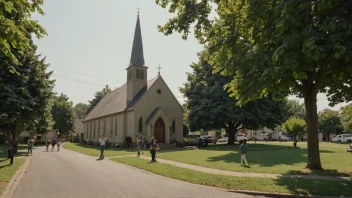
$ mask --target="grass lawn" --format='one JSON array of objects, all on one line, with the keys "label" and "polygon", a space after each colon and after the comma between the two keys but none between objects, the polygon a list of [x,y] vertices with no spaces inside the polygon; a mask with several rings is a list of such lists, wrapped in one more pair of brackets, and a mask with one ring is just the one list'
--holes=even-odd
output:
[{"label": "grass lawn", "polygon": [[297,149],[292,146],[292,142],[267,142],[269,143],[261,142],[248,142],[248,148],[247,159],[251,168],[245,168],[240,165],[239,144],[232,146],[224,144],[214,145],[210,145],[206,148],[198,150],[199,149],[190,150],[185,149],[177,152],[165,152],[157,154],[157,158],[161,158],[196,165],[212,168],[226,170],[241,172],[276,173],[287,174],[285,173],[296,174],[311,174],[339,176],[352,176],[352,154],[346,152],[346,144],[340,145],[332,143],[320,143],[320,156],[324,171],[318,171],[310,172],[304,168],[307,161],[307,147],[305,142],[298,143]]},{"label": "grass lawn", "polygon": [[328,196],[352,196],[352,182],[330,181],[299,179],[282,178],[280,179],[258,178],[223,176],[205,173],[160,163],[151,163],[148,161],[143,159],[131,157],[124,158],[113,158],[114,161],[129,165],[161,175],[172,178],[185,181],[192,183],[204,185],[224,188],[232,190],[249,190],[280,193],[285,193],[305,195]]},{"label": "grass lawn", "polygon": [[[170,148],[161,148],[157,154],[157,158],[161,158],[196,165],[212,168],[240,172],[276,173],[287,174],[285,173],[296,174],[312,174],[338,176],[352,176],[352,154],[346,152],[346,144],[340,145],[332,143],[320,143],[321,160],[323,165],[324,171],[317,171],[311,172],[303,168],[305,167],[307,159],[307,148],[305,142],[298,143],[298,147],[294,148],[291,142],[266,142],[248,142],[248,150],[247,159],[251,167],[247,168],[240,166],[239,144],[231,146],[224,144],[210,145],[206,148],[200,150],[196,149],[178,148],[174,147]],[[93,156],[99,156],[100,152],[97,147],[88,146],[68,143],[63,145],[64,148]],[[113,148],[105,151],[105,157],[109,157],[127,155],[136,155],[137,151],[135,147],[131,149],[121,148]],[[143,150],[146,156],[150,155],[148,150]]]},{"label": "grass lawn", "polygon": [[[7,147],[2,145],[0,145],[0,195],[1,195],[5,187],[12,177],[23,163],[25,162],[25,158],[19,158],[18,156],[24,155],[24,152],[20,151],[17,156],[14,157],[14,165],[12,166],[9,165],[10,163],[9,159],[7,159]],[[23,146],[19,146],[19,149],[23,148],[21,147]]]}]

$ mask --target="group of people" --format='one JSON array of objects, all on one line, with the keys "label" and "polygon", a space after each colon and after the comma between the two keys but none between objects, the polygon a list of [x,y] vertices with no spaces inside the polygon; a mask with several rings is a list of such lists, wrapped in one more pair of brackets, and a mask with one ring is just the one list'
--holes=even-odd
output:
[{"label": "group of people", "polygon": [[[150,143],[150,147],[151,159],[152,157],[151,162],[156,162],[156,152],[159,148],[159,147],[156,142],[156,140],[154,136],[152,136],[151,139]],[[247,141],[245,140],[244,139],[240,146],[241,163],[243,166],[243,161],[247,167],[248,165],[248,163],[246,158],[247,150]],[[105,145],[107,141],[107,140],[104,135],[103,134],[99,140],[100,156],[98,159],[99,160],[103,160],[104,158]],[[142,138],[141,135],[137,135],[137,146],[138,150],[137,152],[137,156],[140,157],[141,152],[141,148],[143,144]]]},{"label": "group of people", "polygon": [[[154,162],[156,162],[156,150],[159,148],[157,144],[156,145],[156,140],[154,136],[152,136],[151,139],[150,144],[149,142],[150,146],[150,151],[152,159],[151,161]],[[140,152],[141,154],[140,148],[143,147],[143,137],[141,135],[137,135],[137,148],[138,146],[137,156],[140,157]]]},{"label": "group of people", "polygon": [[46,142],[46,151],[49,151],[49,147],[51,144],[52,148],[51,151],[54,151],[55,146],[57,145],[57,151],[60,151],[61,143],[62,143],[60,138],[53,137],[52,139],[48,139]]},{"label": "group of people", "polygon": [[[156,162],[156,152],[159,147],[158,146],[156,142],[156,140],[154,136],[152,136],[150,143],[150,151],[152,159],[151,161],[154,162]],[[99,139],[100,157],[96,160],[103,160],[104,158],[104,153],[107,140],[105,136],[106,135],[102,135],[100,139]],[[141,147],[143,147],[143,138],[139,135],[137,135],[137,148],[138,146],[137,156],[140,157],[141,151]]]}]

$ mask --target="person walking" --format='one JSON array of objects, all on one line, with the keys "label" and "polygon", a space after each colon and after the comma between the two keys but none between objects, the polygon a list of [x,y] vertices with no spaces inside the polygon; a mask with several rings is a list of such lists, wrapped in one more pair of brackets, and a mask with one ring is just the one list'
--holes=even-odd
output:
[{"label": "person walking", "polygon": [[48,149],[51,143],[51,140],[49,139],[48,138],[45,144],[46,146],[46,150],[48,153]]},{"label": "person walking", "polygon": [[153,136],[152,136],[150,144],[150,151],[152,159],[151,162],[156,162],[156,151],[158,146],[157,146],[155,137]]},{"label": "person walking", "polygon": [[32,150],[34,145],[34,141],[32,137],[31,136],[28,140],[27,144],[28,148],[28,151],[27,155],[31,154],[32,156]]},{"label": "person walking", "polygon": [[52,144],[52,151],[54,151],[55,146],[57,142],[56,138],[55,136],[51,142]]},{"label": "person walking", "polygon": [[241,165],[243,165],[243,161],[244,161],[246,166],[248,166],[247,159],[246,161],[247,146],[246,141],[247,141],[245,138],[240,146],[241,161]]},{"label": "person walking", "polygon": [[198,149],[199,149],[203,146],[203,142],[201,137],[199,137],[198,140]]},{"label": "person walking", "polygon": [[62,143],[60,138],[58,138],[57,143],[57,150],[59,153],[61,144]]},{"label": "person walking", "polygon": [[105,135],[102,135],[100,139],[99,138],[99,142],[100,146],[99,145],[100,149],[100,153],[101,153],[99,160],[103,160],[104,158],[105,142],[106,144],[107,138],[106,140]]},{"label": "person walking", "polygon": [[10,158],[10,165],[13,165],[14,155],[14,143],[11,137],[7,140],[9,141],[6,141],[8,148],[8,158]]},{"label": "person walking", "polygon": [[140,139],[140,135],[137,135],[137,147],[138,149],[137,156],[140,157],[140,144],[141,140]]}]

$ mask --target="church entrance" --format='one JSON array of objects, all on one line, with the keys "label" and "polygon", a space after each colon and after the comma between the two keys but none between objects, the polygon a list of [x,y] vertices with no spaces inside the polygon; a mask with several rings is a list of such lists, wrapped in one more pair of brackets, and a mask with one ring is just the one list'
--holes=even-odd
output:
[{"label": "church entrance", "polygon": [[164,121],[160,118],[155,122],[154,129],[154,136],[158,144],[159,143],[165,143],[165,126]]}]

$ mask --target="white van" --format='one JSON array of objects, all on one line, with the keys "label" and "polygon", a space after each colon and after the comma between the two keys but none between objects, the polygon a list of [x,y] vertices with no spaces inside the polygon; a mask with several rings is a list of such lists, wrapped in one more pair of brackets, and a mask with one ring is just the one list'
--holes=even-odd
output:
[{"label": "white van", "polygon": [[247,141],[247,136],[244,134],[239,133],[239,135],[238,133],[235,137],[235,140],[239,142],[240,141],[246,139]]},{"label": "white van", "polygon": [[252,137],[255,138],[257,140],[266,140],[264,141],[269,140],[271,140],[271,137],[272,133],[266,133],[262,134],[257,134]]},{"label": "white van", "polygon": [[342,135],[338,135],[331,139],[331,142],[335,142],[340,144],[343,143],[348,143],[352,142],[352,134],[340,134]]}]

